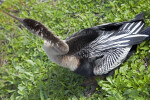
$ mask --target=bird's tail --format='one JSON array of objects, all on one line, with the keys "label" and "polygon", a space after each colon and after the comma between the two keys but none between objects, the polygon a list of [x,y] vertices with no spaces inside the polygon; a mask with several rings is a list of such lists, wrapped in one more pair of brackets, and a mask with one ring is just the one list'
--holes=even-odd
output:
[{"label": "bird's tail", "polygon": [[145,13],[144,12],[142,12],[138,14],[134,17],[133,21],[134,20],[143,20],[144,18]]},{"label": "bird's tail", "polygon": [[149,36],[145,39],[150,39],[150,26],[146,28],[139,34],[144,34]]},{"label": "bird's tail", "polygon": [[[142,34],[148,35],[149,36],[144,39],[150,39],[150,26],[146,28],[139,33]],[[150,18],[144,18],[144,14],[146,13],[142,12],[140,14],[136,15],[134,19],[132,20],[137,20],[150,19]]]},{"label": "bird's tail", "polygon": [[[150,39],[150,26],[146,28],[139,33],[142,34],[148,35],[149,36],[144,39]],[[144,18],[144,14],[146,13],[142,12],[140,14],[136,15],[134,19],[132,20],[137,20],[150,19],[150,18]]]}]

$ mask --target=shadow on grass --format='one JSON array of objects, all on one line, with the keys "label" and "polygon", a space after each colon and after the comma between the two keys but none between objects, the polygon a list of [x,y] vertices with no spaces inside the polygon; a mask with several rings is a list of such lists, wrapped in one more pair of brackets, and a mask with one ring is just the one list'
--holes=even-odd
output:
[{"label": "shadow on grass", "polygon": [[41,98],[48,99],[53,99],[66,100],[74,98],[78,98],[82,96],[83,91],[85,88],[86,87],[82,87],[81,84],[84,79],[84,77],[78,75],[73,72],[69,71],[68,69],[62,68],[59,66],[55,66],[51,67],[53,68],[49,67],[47,72],[46,74],[48,75],[44,75],[47,77],[43,77],[43,80],[39,80],[37,87],[34,88],[34,92],[36,93],[30,94],[31,98],[36,98],[37,100],[37,95],[34,95],[38,93],[38,95],[39,99],[43,99]]}]

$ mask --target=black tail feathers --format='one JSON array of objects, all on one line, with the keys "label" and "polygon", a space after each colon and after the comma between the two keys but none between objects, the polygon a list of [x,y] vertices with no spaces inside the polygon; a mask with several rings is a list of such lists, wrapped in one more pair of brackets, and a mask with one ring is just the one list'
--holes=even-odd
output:
[{"label": "black tail feathers", "polygon": [[150,26],[146,28],[139,34],[144,34],[149,36],[145,39],[150,39]]},{"label": "black tail feathers", "polygon": [[144,17],[145,13],[143,12],[139,13],[138,16],[137,14],[133,20],[140,20],[144,19]]}]

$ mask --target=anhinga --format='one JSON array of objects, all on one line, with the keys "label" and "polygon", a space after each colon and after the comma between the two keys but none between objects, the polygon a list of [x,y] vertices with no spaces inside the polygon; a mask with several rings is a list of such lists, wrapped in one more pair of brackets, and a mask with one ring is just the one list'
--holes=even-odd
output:
[{"label": "anhinga", "polygon": [[41,23],[35,20],[27,18],[23,19],[16,17],[1,10],[0,11],[12,17],[20,22],[29,30],[34,34],[44,39],[44,49],[46,53],[50,60],[59,65],[60,65],[88,78],[96,76],[101,76],[107,74],[111,71],[116,68],[125,60],[132,50],[131,49],[134,45],[138,44],[145,40],[150,38],[150,27],[144,29],[144,13],[142,13],[138,14],[135,18],[129,21],[122,22],[116,23],[112,23],[104,24],[85,29],[81,30],[70,36],[64,40],[60,39]]}]

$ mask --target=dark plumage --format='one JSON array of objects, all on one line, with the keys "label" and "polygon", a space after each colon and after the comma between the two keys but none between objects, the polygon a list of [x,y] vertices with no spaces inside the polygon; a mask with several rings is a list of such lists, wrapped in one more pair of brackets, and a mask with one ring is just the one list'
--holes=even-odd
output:
[{"label": "dark plumage", "polygon": [[[130,54],[132,46],[140,43],[146,39],[147,38],[149,38],[150,31],[150,27],[149,27],[144,30],[143,31],[144,23],[143,13],[142,13],[138,15],[134,18],[135,19],[129,21],[117,23],[112,23],[101,25],[86,29],[84,29],[80,31],[66,39],[66,42],[69,46],[71,50],[69,53],[74,55],[80,59],[80,64],[76,70],[74,71],[77,72],[77,73],[88,77],[96,75],[101,75],[106,74],[110,71],[114,69],[120,65],[126,58]],[[75,50],[77,52],[70,52],[73,50],[77,48],[79,47],[81,49]],[[80,43],[81,43],[81,44],[77,45],[75,44]],[[85,44],[84,43],[82,44],[82,40]],[[146,34],[148,35],[143,35]],[[82,38],[84,39],[79,39]]]},{"label": "dark plumage", "polygon": [[134,51],[132,47],[133,46],[142,42],[146,39],[150,39],[150,27],[147,28],[143,30],[144,26],[144,13],[142,13],[138,14],[135,18],[129,21],[122,22],[116,23],[112,23],[104,24],[85,29],[82,30],[68,37],[65,41],[60,39],[49,30],[44,25],[39,22],[29,18],[21,19],[7,13],[1,10],[1,11],[10,16],[16,19],[22,23],[29,30],[36,35],[44,39],[44,48],[46,53],[50,59],[51,60],[57,64],[62,65],[60,66],[66,67],[75,72],[79,74],[87,77],[91,77],[99,75],[104,75],[115,69],[124,61],[125,61],[128,56]]}]

